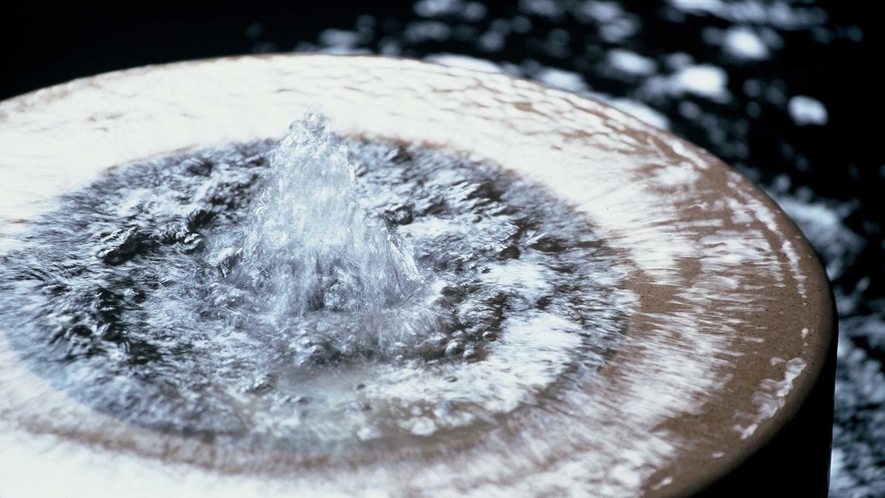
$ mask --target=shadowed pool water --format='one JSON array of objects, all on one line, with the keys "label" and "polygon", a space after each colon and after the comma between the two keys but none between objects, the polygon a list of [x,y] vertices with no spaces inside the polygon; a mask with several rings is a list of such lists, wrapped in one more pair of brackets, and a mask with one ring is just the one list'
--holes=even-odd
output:
[{"label": "shadowed pool water", "polygon": [[274,449],[309,454],[331,454],[446,441],[486,428],[530,405],[555,401],[600,367],[618,345],[629,302],[615,254],[592,233],[585,220],[541,188],[488,164],[472,162],[452,153],[394,143],[340,137],[320,115],[297,121],[279,144],[266,141],[188,152],[115,168],[88,187],[63,198],[58,209],[34,221],[0,265],[0,320],[22,360],[52,385],[97,410],[144,427],[233,447]]}]

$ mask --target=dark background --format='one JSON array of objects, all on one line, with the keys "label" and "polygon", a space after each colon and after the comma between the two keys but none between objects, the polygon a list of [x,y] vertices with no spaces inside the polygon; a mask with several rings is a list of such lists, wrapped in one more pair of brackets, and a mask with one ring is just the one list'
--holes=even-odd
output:
[{"label": "dark background", "polygon": [[[885,55],[876,1],[754,0],[694,2],[708,7],[691,9],[685,1],[526,0],[499,4],[444,0],[363,2],[327,0],[322,2],[174,4],[158,2],[97,7],[70,3],[60,6],[33,2],[4,8],[0,15],[0,100],[87,75],[142,65],[225,55],[301,50],[366,51],[419,58],[438,53],[464,54],[501,64],[508,73],[543,80],[551,68],[573,72],[597,95],[638,103],[663,115],[672,131],[704,147],[736,167],[774,197],[803,228],[827,265],[839,306],[841,331],[832,491],[833,497],[885,497],[885,250],[882,227],[885,215],[885,155],[882,120],[885,115],[882,68]],[[718,67],[727,74],[726,97],[719,99],[690,92],[661,90],[661,84],[678,71],[673,54],[687,54],[690,64]],[[769,55],[756,59],[734,57],[717,40],[736,25],[753,30],[765,41]],[[807,95],[824,104],[828,115],[824,123],[802,124],[788,112],[791,97]],[[614,69],[608,57],[615,48],[628,50],[653,61],[654,69],[633,75]]]}]

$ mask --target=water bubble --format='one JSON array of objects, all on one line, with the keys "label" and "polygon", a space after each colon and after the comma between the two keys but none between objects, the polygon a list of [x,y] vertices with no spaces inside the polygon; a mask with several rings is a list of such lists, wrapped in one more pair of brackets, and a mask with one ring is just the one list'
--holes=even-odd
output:
[{"label": "water bubble", "polygon": [[464,351],[464,345],[461,341],[453,340],[446,345],[445,352],[445,356],[454,356],[459,354]]}]

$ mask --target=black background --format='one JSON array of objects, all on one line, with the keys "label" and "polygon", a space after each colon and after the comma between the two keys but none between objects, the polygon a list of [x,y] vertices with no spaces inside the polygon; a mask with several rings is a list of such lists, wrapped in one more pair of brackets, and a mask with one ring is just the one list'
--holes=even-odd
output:
[{"label": "black background", "polygon": [[51,6],[34,2],[24,2],[7,8],[6,15],[0,16],[2,74],[1,99],[45,86],[88,75],[142,65],[217,56],[252,53],[254,41],[245,34],[251,22],[260,21],[264,27],[264,36],[273,37],[282,50],[291,50],[299,41],[314,40],[319,32],[330,27],[348,28],[358,14],[369,12],[381,16],[411,12],[411,2],[400,0],[369,2],[324,0],[313,2],[212,2],[200,3],[172,2],[116,3],[102,2],[102,6],[66,2]]}]

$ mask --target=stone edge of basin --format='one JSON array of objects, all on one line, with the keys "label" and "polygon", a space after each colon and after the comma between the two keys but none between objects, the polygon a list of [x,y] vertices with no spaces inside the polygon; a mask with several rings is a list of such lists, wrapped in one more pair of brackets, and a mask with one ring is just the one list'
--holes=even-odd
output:
[{"label": "stone edge of basin", "polygon": [[[729,465],[723,465],[697,479],[696,486],[681,487],[678,492],[668,496],[701,498],[751,496],[827,496],[832,430],[837,320],[828,281],[816,258],[814,262],[818,266],[815,280],[830,297],[831,316],[829,324],[821,324],[821,333],[828,335],[827,350],[814,352],[823,363],[813,378],[805,378],[797,385],[789,403],[775,414],[772,428],[752,445],[741,448],[742,459],[737,459]],[[242,56],[223,59],[268,56]],[[185,61],[177,64],[187,64],[201,61]],[[310,55],[287,55],[296,58]],[[334,57],[367,57],[347,55]],[[23,95],[5,102],[17,101]],[[810,246],[805,242],[806,250],[811,251]]]}]

